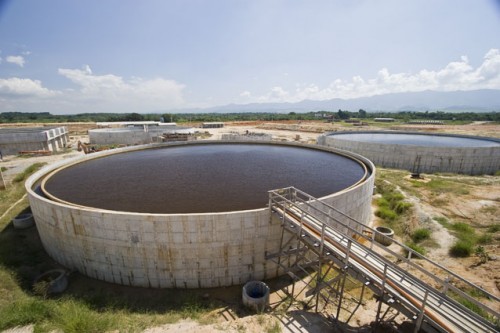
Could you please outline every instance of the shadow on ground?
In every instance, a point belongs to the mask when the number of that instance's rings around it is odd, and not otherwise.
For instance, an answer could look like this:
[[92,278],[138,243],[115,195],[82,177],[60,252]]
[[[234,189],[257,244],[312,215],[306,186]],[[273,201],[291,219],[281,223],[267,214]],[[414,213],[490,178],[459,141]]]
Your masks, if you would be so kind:
[[[124,310],[135,313],[162,314],[170,311],[215,310],[219,317],[226,321],[231,321],[254,314],[242,306],[242,286],[204,289],[156,289],[124,286],[97,280],[87,277],[77,272],[70,272],[69,277],[69,285],[64,293],[53,298],[60,299],[73,299],[83,303],[95,310]],[[44,249],[36,227],[21,230],[15,229],[10,222],[0,233],[0,264],[15,274],[19,285],[26,293],[35,296],[33,289],[33,282],[41,274],[49,270],[62,267],[47,254]],[[297,310],[290,307],[282,311],[273,311],[272,314],[291,332],[391,332],[388,325],[382,326],[385,330],[377,330],[373,326],[359,327],[351,327],[347,324],[337,323],[321,314],[310,311]],[[266,281],[272,292],[287,289],[291,282],[287,275],[276,279]],[[285,298],[273,306],[274,310],[282,303],[288,303]],[[399,331],[405,331],[400,326]]]
[[[242,286],[201,289],[158,289],[124,286],[97,280],[85,276],[77,272],[70,272],[68,288],[60,295],[52,298],[69,298],[84,302],[91,308],[96,310],[107,309],[125,309],[132,312],[158,314],[173,310],[175,311],[203,309],[209,310],[216,309],[226,309],[227,320],[231,320],[235,317],[243,317],[254,314],[242,306]],[[19,285],[27,294],[34,295],[33,282],[39,275],[49,270],[57,268],[65,269],[51,258],[44,249],[36,227],[20,230],[13,227],[11,222],[0,233],[0,264],[15,274]],[[277,279],[268,282],[271,288],[278,288],[284,283],[283,279]]]

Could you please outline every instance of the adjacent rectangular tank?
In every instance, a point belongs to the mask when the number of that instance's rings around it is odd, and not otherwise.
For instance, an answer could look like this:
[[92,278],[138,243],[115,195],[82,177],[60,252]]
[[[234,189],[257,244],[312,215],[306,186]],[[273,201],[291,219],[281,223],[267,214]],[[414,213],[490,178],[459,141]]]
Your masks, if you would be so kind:
[[66,128],[62,126],[60,127],[30,127],[8,128],[0,128],[0,149],[3,155],[16,155],[23,151],[37,151],[44,150],[54,152],[56,152],[66,146],[68,139],[68,132]]

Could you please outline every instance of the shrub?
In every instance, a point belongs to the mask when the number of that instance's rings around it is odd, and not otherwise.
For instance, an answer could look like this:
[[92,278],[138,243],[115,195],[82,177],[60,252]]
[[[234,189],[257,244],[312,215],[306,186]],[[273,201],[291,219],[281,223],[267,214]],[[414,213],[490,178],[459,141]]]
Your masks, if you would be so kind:
[[416,229],[411,236],[412,239],[414,243],[418,243],[422,241],[430,238],[431,232],[429,229],[421,228],[420,229]]
[[398,214],[389,208],[384,206],[380,206],[378,210],[375,213],[375,215],[385,220],[389,220],[392,221],[396,219],[397,215]]
[[485,263],[490,259],[488,254],[484,248],[485,247],[479,246],[475,249],[475,255],[479,257],[480,258],[480,262],[484,264]]
[[377,200],[377,205],[380,207],[389,207],[390,205],[388,201],[383,197],[382,197]]
[[399,214],[401,214],[405,213],[408,209],[412,207],[412,204],[407,202],[399,201],[394,206],[395,211]]
[[473,252],[473,244],[471,241],[467,240],[463,240],[459,239],[455,243],[450,249],[450,255],[451,255],[455,257],[469,257]]
[[455,223],[452,225],[452,229],[458,232],[463,233],[474,233],[475,231],[469,224],[461,222],[457,222],[459,223]]
[[404,200],[404,196],[400,193],[396,192],[387,192],[389,193],[384,193],[384,197],[390,202],[392,203],[396,203],[400,201]]

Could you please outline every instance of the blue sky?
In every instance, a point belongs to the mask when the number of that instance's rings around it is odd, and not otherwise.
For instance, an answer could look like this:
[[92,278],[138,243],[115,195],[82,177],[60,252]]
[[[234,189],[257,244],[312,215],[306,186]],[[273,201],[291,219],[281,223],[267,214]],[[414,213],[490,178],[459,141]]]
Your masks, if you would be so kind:
[[348,1],[324,0],[305,1],[293,0],[146,0],[141,2],[125,0],[88,1],[46,0],[0,0],[0,111],[50,112],[56,114],[91,112],[158,112],[197,107],[208,107],[232,103],[277,102],[296,102],[304,99],[323,100],[334,98],[351,98],[403,91],[500,89],[500,0],[352,0]]

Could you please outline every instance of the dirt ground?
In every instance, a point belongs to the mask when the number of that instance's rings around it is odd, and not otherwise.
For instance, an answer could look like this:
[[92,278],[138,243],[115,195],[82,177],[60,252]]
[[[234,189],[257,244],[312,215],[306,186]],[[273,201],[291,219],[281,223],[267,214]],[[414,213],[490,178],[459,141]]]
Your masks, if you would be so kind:
[[[462,180],[471,186],[469,193],[455,198],[451,196],[438,200],[424,191],[417,195],[405,193],[407,200],[413,204],[414,210],[410,223],[432,229],[432,237],[437,246],[430,247],[426,256],[500,297],[500,237],[498,231],[494,236],[493,244],[486,247],[491,260],[479,266],[477,257],[461,259],[449,257],[448,250],[456,238],[447,229],[434,220],[435,216],[471,223],[476,227],[500,224],[500,176],[473,177],[454,175],[439,175],[458,181]],[[150,328],[144,331],[148,333],[179,332],[196,332],[201,333],[224,332],[308,332],[312,333],[345,331],[350,332],[382,332],[397,329],[401,331],[413,331],[401,316],[377,329],[373,326],[377,305],[373,298],[367,298],[359,305],[348,324],[333,324],[329,317],[328,311],[317,314],[312,310],[307,311],[295,304],[286,311],[250,316],[240,316],[231,306],[222,307],[215,312],[215,323],[203,324],[193,320],[185,320],[175,323]],[[208,139],[220,139],[222,134],[251,132],[271,134],[275,140],[315,144],[318,134],[329,131],[378,129],[373,126],[365,127],[346,126],[338,123],[308,122],[237,122],[225,124],[224,128],[199,130],[212,134]],[[6,168],[3,172],[4,179],[8,182],[17,174],[35,162],[50,163],[84,154],[75,150],[77,140],[87,141],[86,130],[92,128],[93,124],[74,124],[70,131],[70,148],[67,152],[50,156],[28,157],[5,156],[0,166]],[[436,125],[415,125],[391,126],[390,129],[463,134],[483,136],[500,137],[500,126],[486,123],[476,123],[469,125],[458,126]],[[276,310],[286,297],[282,290],[277,290],[271,296],[271,304]],[[356,305],[353,301],[351,307],[341,315],[347,320]],[[378,218],[373,215],[372,220],[373,225],[379,223]],[[234,290],[228,294],[220,297],[234,297]],[[24,328],[28,332],[32,332],[29,326]],[[384,124],[383,129],[389,128]]]

